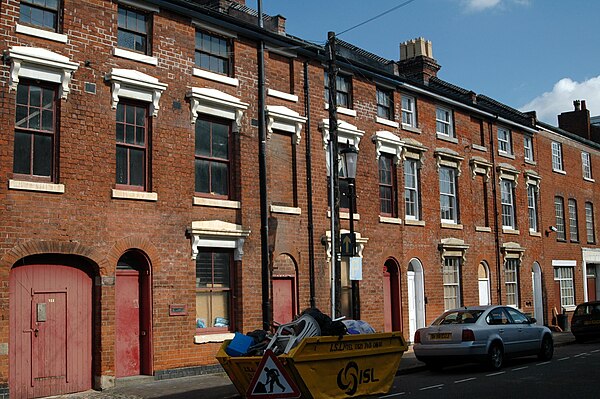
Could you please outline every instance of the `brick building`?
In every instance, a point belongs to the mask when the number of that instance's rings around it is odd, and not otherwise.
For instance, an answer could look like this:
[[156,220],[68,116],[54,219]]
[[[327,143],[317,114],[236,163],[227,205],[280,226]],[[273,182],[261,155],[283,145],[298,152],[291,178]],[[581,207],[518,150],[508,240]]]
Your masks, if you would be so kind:
[[[0,393],[14,397],[35,397],[110,387],[121,377],[144,375],[166,378],[216,370],[214,355],[225,338],[262,327],[261,268],[261,215],[259,165],[259,42],[264,41],[268,238],[272,320],[283,322],[310,305],[330,310],[331,214],[327,197],[330,137],[326,99],[325,48],[285,34],[285,17],[264,17],[264,28],[257,27],[257,13],[240,0],[67,0],[59,1],[1,0],[0,33],[3,43],[1,114],[0,163]],[[592,167],[600,163],[600,147],[591,127],[590,118],[553,127],[487,97],[449,84],[437,77],[440,66],[433,57],[431,43],[418,38],[401,44],[399,61],[385,59],[341,41],[336,42],[339,71],[336,84],[339,144],[359,148],[356,208],[352,211],[359,255],[363,265],[359,302],[354,304],[346,257],[342,259],[342,313],[349,316],[354,308],[378,330],[400,330],[409,337],[445,309],[465,304],[502,303],[516,306],[546,324],[554,324],[553,311],[572,310],[575,303],[597,296],[596,268],[600,263],[596,223],[600,201]],[[350,229],[347,197],[342,196],[342,231]],[[342,194],[347,192],[347,179],[341,178]]]

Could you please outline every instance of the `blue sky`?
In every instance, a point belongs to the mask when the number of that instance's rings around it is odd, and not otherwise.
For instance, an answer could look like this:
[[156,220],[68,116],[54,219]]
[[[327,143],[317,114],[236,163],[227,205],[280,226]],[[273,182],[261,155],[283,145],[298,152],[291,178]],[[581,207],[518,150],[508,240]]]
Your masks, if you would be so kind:
[[[399,42],[419,37],[432,41],[434,57],[442,67],[438,75],[441,79],[488,96],[515,108],[523,110],[536,110],[541,120],[556,125],[558,113],[573,110],[573,99],[585,99],[592,115],[600,115],[600,32],[599,26],[600,0],[415,0],[375,20],[339,36],[343,40],[388,59],[399,59]],[[406,2],[406,0],[263,0],[262,5],[264,14],[275,15],[280,14],[287,18],[286,29],[289,34],[319,43],[325,43],[328,31],[339,33]],[[257,0],[247,0],[247,6],[257,9]]]

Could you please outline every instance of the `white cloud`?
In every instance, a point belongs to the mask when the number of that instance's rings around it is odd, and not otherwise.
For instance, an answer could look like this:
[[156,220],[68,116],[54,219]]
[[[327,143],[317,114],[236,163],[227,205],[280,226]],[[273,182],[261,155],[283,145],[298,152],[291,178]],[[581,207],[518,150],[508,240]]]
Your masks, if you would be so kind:
[[482,11],[486,9],[495,7],[501,3],[501,0],[463,0],[463,3],[467,11],[477,12]]
[[557,115],[563,112],[573,111],[573,100],[586,100],[586,105],[590,112],[591,116],[600,115],[600,75],[581,82],[576,82],[569,78],[563,78],[554,85],[552,91],[546,92],[535,98],[521,108],[522,111],[536,111],[538,119],[550,124],[557,125]]
[[510,2],[519,6],[527,6],[531,4],[531,0],[460,0],[463,6],[467,12],[480,12],[489,9],[502,7],[508,5]]

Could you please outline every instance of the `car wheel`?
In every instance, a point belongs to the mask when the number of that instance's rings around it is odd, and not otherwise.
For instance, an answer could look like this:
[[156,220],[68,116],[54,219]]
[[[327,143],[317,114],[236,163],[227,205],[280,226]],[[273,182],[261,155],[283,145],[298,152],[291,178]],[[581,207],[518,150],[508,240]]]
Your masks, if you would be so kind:
[[553,356],[554,347],[553,346],[553,341],[550,335],[545,335],[542,340],[540,351],[538,354],[538,359],[545,361],[551,360]]
[[500,369],[502,367],[504,355],[502,346],[498,343],[493,343],[490,348],[488,352],[488,364],[491,369],[496,370]]

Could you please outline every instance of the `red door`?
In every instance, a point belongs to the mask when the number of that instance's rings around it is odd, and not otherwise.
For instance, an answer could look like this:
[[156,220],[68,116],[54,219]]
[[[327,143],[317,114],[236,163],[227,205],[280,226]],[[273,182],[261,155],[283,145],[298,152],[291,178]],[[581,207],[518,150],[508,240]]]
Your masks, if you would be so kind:
[[383,271],[384,309],[384,330],[387,332],[402,330],[401,318],[400,293],[398,269],[396,265],[390,262],[386,262]]
[[391,289],[390,280],[390,274],[384,265],[383,278],[384,312],[384,331],[389,332],[393,331],[392,324],[392,313],[391,296],[390,287]]
[[32,382],[38,386],[40,394],[45,393],[49,395],[60,390],[60,386],[68,383],[67,366],[67,326],[66,317],[67,313],[66,302],[67,291],[59,292],[39,292],[33,291],[31,304],[32,354]]
[[278,323],[282,324],[291,322],[295,314],[295,302],[294,277],[273,277],[272,281],[273,287],[273,320]]
[[9,385],[12,398],[31,398],[57,395],[88,390],[92,388],[92,279],[82,268],[58,264],[30,264],[14,267],[11,271],[9,280],[10,304]]
[[139,272],[135,270],[118,270],[116,278],[116,377],[123,377],[136,375],[140,374],[140,289]]
[[587,279],[588,297],[588,301],[595,301],[596,299],[596,277],[594,276],[588,276]]

